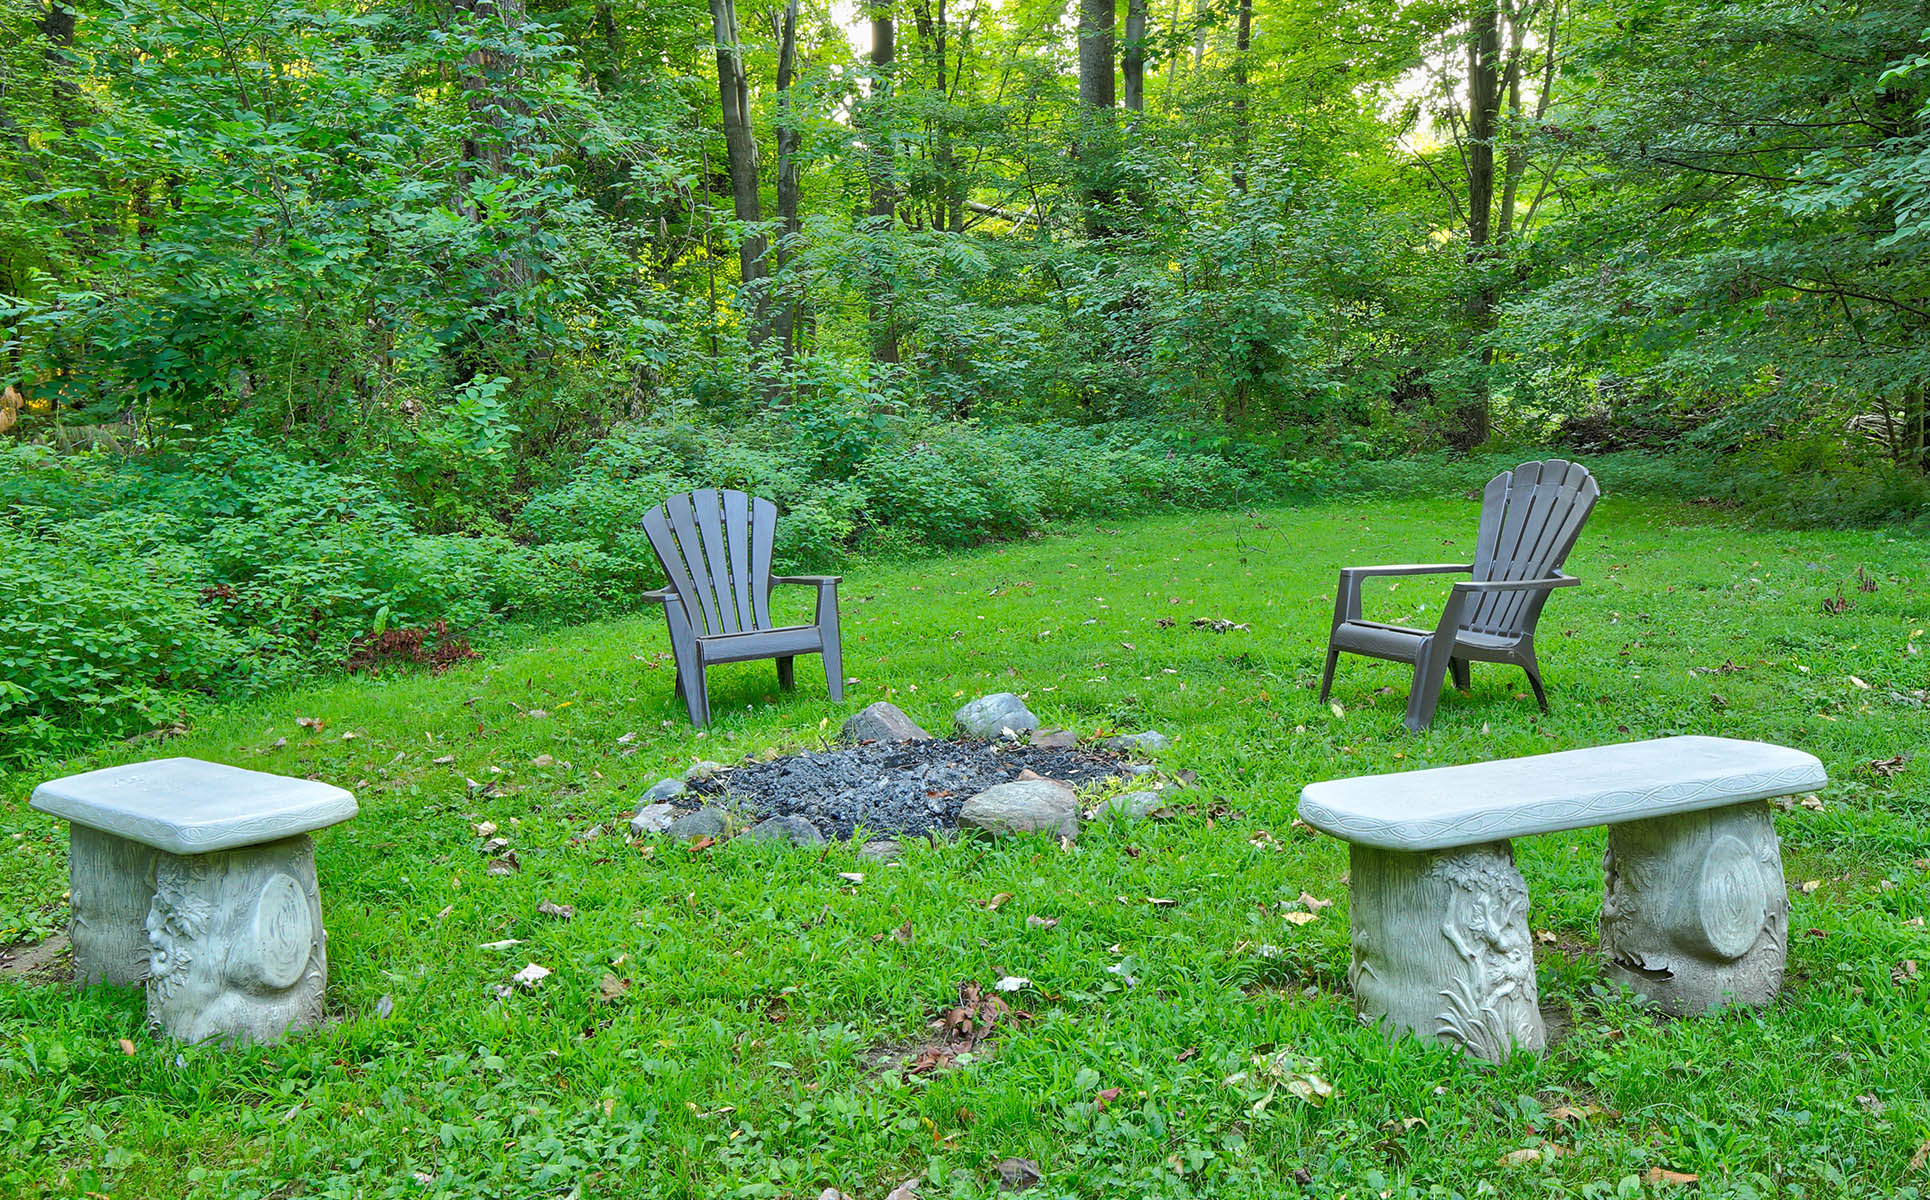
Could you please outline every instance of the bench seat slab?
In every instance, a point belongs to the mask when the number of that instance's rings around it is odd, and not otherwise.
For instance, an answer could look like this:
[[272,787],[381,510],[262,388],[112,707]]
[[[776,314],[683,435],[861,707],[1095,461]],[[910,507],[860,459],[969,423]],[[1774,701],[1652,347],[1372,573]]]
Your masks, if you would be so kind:
[[1505,840],[1445,850],[1410,853],[1357,844],[1350,847],[1351,983],[1358,1013],[1395,1036],[1408,1032],[1461,1047],[1481,1059],[1498,1062],[1516,1048],[1539,1052],[1545,1044],[1527,916],[1529,894],[1514,862],[1511,844]]
[[1780,991],[1786,960],[1788,900],[1778,841],[1768,803],[1759,801],[1720,809],[1611,825],[1605,860],[1605,889],[1600,918],[1600,946],[1608,979],[1625,984],[1671,1016],[1697,1015],[1713,1007],[1768,1005]]
[[1407,851],[1429,850],[1702,810],[1813,790],[1828,782],[1820,761],[1805,752],[1765,743],[1713,737],[1683,736],[1471,764],[1313,783],[1302,790],[1297,815],[1310,825],[1353,843]]
[[351,793],[332,785],[180,757],[96,770],[43,783],[34,790],[30,806],[66,820],[179,855],[207,853],[309,833],[356,816],[357,806]]

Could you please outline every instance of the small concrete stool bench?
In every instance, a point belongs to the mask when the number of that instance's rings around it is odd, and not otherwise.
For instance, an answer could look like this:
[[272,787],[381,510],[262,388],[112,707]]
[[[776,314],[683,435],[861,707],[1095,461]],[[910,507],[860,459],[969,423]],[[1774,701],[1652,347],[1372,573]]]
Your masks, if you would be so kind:
[[1828,781],[1821,763],[1808,753],[1764,743],[1691,735],[1460,766],[1322,782],[1303,788],[1297,813],[1309,825],[1350,842],[1351,981],[1358,1012],[1389,1030],[1436,1038],[1494,1062],[1516,1047],[1538,1051],[1545,1045],[1527,916],[1528,895],[1508,838],[1605,824],[1610,827],[1599,941],[1608,974],[1673,1015],[1699,1013],[1714,1005],[1767,1005],[1780,989],[1786,954],[1788,903],[1778,843],[1767,799],[1817,789]]
[[319,1023],[326,975],[326,952],[311,832],[355,816],[358,807],[350,792],[328,785],[182,757],[88,772],[39,785],[31,806],[70,822],[70,902],[77,983],[145,984],[149,1025],[182,1041],[277,1041],[289,1030]]

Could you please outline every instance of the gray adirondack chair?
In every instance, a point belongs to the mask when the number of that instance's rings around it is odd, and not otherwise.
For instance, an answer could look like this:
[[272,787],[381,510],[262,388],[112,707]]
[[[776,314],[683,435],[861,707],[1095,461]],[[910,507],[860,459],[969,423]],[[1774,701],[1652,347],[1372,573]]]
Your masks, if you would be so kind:
[[[1445,677],[1451,672],[1456,688],[1468,689],[1471,661],[1513,664],[1523,668],[1542,711],[1549,709],[1534,646],[1534,629],[1552,589],[1581,583],[1560,570],[1601,491],[1590,473],[1579,464],[1553,459],[1523,464],[1494,478],[1485,489],[1475,558],[1471,564],[1409,564],[1342,568],[1320,696],[1328,700],[1339,655],[1343,652],[1411,664],[1414,672],[1404,723],[1412,731],[1424,730],[1431,722]],[[1471,573],[1472,580],[1454,584],[1436,627],[1431,632],[1362,619],[1362,584],[1368,577]]]
[[[835,576],[773,576],[770,571],[778,510],[773,502],[730,490],[705,489],[671,497],[645,514],[642,524],[669,583],[642,596],[664,607],[677,670],[676,687],[695,726],[710,723],[706,669],[713,664],[775,659],[781,688],[793,688],[795,655],[821,653],[831,700],[843,700],[842,658]],[[810,625],[774,626],[768,606],[774,584],[808,585],[817,588],[816,619]]]

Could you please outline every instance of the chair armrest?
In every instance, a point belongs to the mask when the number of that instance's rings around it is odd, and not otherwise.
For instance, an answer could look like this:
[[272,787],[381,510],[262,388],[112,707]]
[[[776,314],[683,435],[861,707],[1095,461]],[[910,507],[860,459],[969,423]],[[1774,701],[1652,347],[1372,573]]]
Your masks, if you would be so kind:
[[1519,590],[1545,590],[1558,587],[1579,586],[1582,580],[1557,572],[1553,577],[1527,580],[1470,581],[1453,584],[1455,592],[1475,594]]
[[822,587],[827,585],[834,586],[841,581],[842,576],[814,575],[799,575],[795,576],[772,576],[771,580],[772,584],[789,584],[810,585]]
[[1342,575],[1357,578],[1365,578],[1377,576],[1406,576],[1428,574],[1463,573],[1472,571],[1472,564],[1388,564],[1384,565],[1347,567],[1341,569]]
[[795,584],[816,586],[817,591],[816,622],[821,629],[828,628],[833,631],[832,636],[836,636],[838,617],[837,587],[842,576],[804,575],[800,576],[772,576],[772,584]]
[[667,586],[640,593],[639,599],[646,603],[663,605],[674,599],[680,599],[679,593],[673,588]]
[[1336,630],[1344,622],[1362,620],[1361,585],[1366,578],[1378,576],[1410,576],[1432,574],[1464,573],[1472,570],[1472,564],[1389,564],[1373,566],[1345,567],[1341,569],[1337,591],[1333,626]]

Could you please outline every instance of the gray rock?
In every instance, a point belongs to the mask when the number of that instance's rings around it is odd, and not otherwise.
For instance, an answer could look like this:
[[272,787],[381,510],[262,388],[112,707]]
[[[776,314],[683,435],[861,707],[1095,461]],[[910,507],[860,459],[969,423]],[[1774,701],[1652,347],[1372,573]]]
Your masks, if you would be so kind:
[[677,818],[666,827],[665,832],[674,838],[727,837],[731,831],[732,823],[729,813],[722,808],[714,805],[708,805],[696,811]]
[[1029,1189],[1042,1180],[1042,1172],[1037,1162],[1022,1158],[1007,1158],[998,1163],[996,1169],[1001,1181],[1001,1189],[1006,1191],[1021,1192]]
[[1155,730],[1148,730],[1140,733],[1113,737],[1105,740],[1102,744],[1109,748],[1123,752],[1156,755],[1170,748],[1171,742],[1167,736]]
[[1149,764],[1137,763],[1123,764],[1123,770],[1129,775],[1137,778],[1155,774],[1158,769]]
[[997,785],[975,795],[964,803],[958,817],[958,826],[992,836],[1014,833],[1047,832],[1066,837],[1076,837],[1079,829],[1079,814],[1077,800],[1072,790],[1061,783],[1049,780],[1028,780]]
[[1110,819],[1133,820],[1144,819],[1157,810],[1165,806],[1165,798],[1158,793],[1149,791],[1134,791],[1111,796],[1099,806],[1095,814],[1095,819],[1102,820]]
[[687,769],[682,778],[687,782],[709,779],[726,768],[723,764],[709,760],[702,760]]
[[743,836],[747,840],[760,841],[773,840],[802,845],[822,844],[826,840],[813,824],[804,818],[792,815],[770,817],[750,827]]
[[879,700],[846,720],[842,727],[842,737],[845,742],[855,744],[868,741],[887,742],[898,742],[931,740],[931,735],[915,723],[899,707]]
[[660,804],[685,794],[688,789],[684,778],[664,778],[647,790],[641,798],[641,805]]
[[630,823],[634,835],[639,836],[662,833],[668,830],[679,814],[679,809],[667,803],[646,804],[634,815]]
[[959,729],[970,737],[993,739],[1005,736],[1008,730],[1014,734],[1025,734],[1039,728],[1039,720],[1016,694],[997,693],[977,698],[955,712],[955,721]]
[[879,839],[865,842],[858,850],[859,857],[868,860],[885,861],[899,858],[902,853],[902,843],[891,839]]
[[1076,736],[1069,731],[1058,729],[1036,731],[1029,740],[1031,746],[1044,749],[1056,749],[1061,750],[1074,748],[1076,744]]

